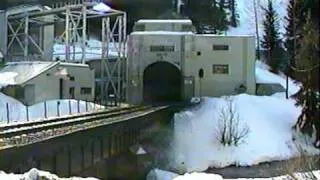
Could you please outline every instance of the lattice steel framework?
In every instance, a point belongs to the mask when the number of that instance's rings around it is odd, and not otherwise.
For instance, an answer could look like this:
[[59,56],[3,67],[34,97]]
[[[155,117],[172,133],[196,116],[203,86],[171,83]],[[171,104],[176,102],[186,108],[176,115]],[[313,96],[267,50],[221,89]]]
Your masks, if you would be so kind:
[[[5,55],[9,61],[15,57],[20,56],[24,61],[33,60],[52,60],[53,48],[53,44],[48,47],[46,38],[50,39],[50,34],[43,33],[48,27],[53,26],[59,23],[64,23],[64,29],[63,33],[58,35],[58,39],[52,37],[52,41],[59,39],[65,43],[65,60],[68,62],[75,62],[75,48],[80,46],[82,54],[81,63],[86,63],[86,55],[88,24],[88,20],[95,18],[101,20],[101,39],[102,43],[101,50],[101,76],[100,82],[101,100],[107,100],[108,96],[108,92],[114,94],[118,100],[124,99],[126,79],[127,72],[125,67],[126,63],[126,58],[125,54],[126,50],[126,19],[127,17],[125,12],[113,9],[108,10],[107,12],[96,11],[92,9],[100,0],[92,2],[92,0],[76,0],[72,2],[54,4],[51,8],[45,8],[28,12],[18,11],[7,15],[7,25],[8,33],[6,50]],[[111,64],[109,60],[110,58],[109,52],[111,45],[117,56],[113,53],[112,58],[117,60]],[[30,33],[30,27],[37,29],[35,34]],[[32,51],[29,50],[32,46]]]

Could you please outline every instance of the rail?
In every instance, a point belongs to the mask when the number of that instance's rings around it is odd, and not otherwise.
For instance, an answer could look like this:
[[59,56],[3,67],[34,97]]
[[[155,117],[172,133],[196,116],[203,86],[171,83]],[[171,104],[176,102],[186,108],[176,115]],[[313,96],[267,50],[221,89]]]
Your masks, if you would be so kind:
[[[164,108],[169,106],[152,106],[136,106],[110,110],[78,115],[71,116],[65,117],[61,117],[49,120],[42,121],[32,122],[21,124],[11,125],[3,127],[0,127],[0,140],[2,140],[2,146],[22,145],[31,143],[49,138],[52,138],[57,136],[69,134],[73,132],[91,128],[99,126],[107,125],[107,124],[120,122],[134,116],[141,115],[145,112]],[[1,141],[0,143],[0,150],[1,148]]]

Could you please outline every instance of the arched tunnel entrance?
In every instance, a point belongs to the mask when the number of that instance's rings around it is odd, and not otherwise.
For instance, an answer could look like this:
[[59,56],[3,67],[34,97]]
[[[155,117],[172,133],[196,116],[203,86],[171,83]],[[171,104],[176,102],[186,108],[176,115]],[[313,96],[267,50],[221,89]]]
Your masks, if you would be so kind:
[[181,101],[181,73],[179,69],[171,63],[167,62],[157,62],[150,65],[144,70],[143,79],[143,96],[144,102],[152,103],[167,102]]

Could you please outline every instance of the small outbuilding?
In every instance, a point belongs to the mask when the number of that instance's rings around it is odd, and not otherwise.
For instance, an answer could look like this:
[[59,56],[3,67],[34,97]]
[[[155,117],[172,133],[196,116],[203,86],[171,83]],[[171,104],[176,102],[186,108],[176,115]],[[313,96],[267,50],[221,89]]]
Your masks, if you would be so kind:
[[91,70],[88,65],[71,63],[38,61],[40,62],[31,61],[26,62],[12,62],[5,64],[3,68],[0,71],[0,91],[7,95],[11,96],[27,105],[30,105],[48,100],[59,99],[74,99],[90,101],[94,101],[94,70]]

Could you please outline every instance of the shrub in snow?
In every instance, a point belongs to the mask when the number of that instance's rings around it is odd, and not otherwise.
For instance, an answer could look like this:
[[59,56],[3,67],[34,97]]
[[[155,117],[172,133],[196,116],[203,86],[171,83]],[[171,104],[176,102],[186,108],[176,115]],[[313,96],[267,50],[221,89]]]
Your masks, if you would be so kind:
[[231,145],[238,146],[247,137],[250,131],[248,126],[244,123],[241,123],[232,97],[225,97],[226,99],[226,104],[225,106],[221,108],[218,121],[218,126],[216,130],[216,136],[221,144],[225,146],[233,146]]

